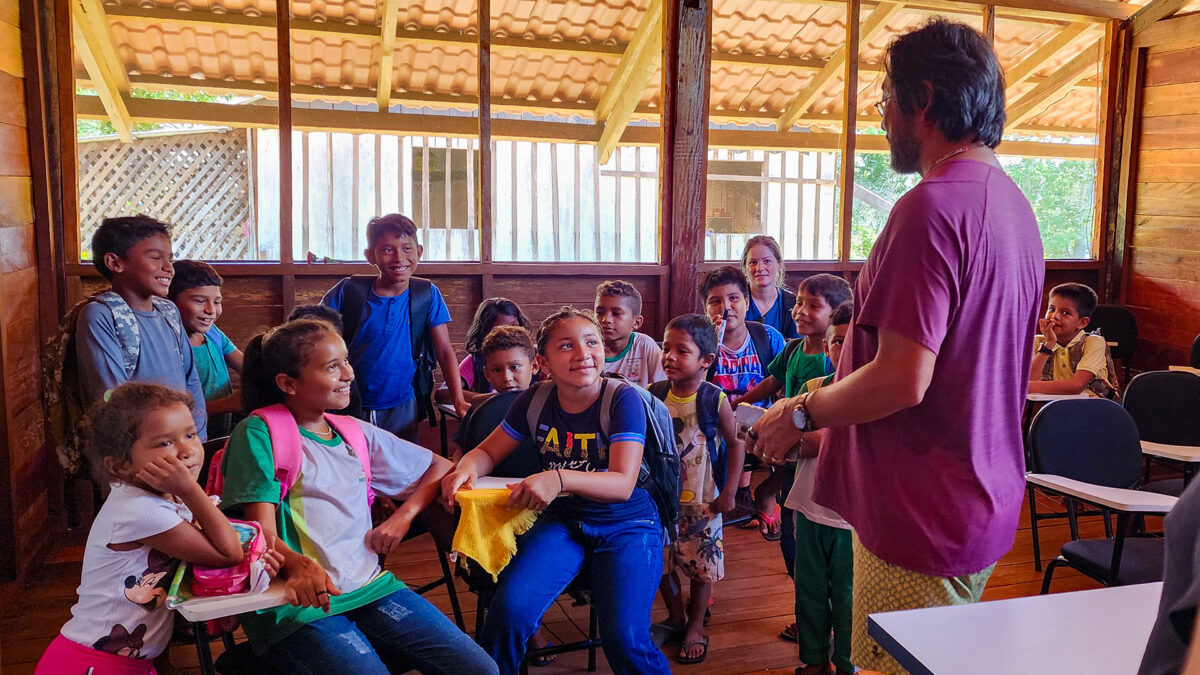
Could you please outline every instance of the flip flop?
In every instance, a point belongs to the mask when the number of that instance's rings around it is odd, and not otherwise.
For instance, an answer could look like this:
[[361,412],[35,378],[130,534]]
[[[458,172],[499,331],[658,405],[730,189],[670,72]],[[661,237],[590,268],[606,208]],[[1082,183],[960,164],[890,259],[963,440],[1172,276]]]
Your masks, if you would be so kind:
[[[528,665],[535,667],[544,667],[549,665],[555,661],[557,654],[544,654],[542,655],[530,656],[528,660]],[[528,644],[528,649],[537,649],[540,647],[534,647],[532,640]],[[556,643],[548,642],[542,647],[553,647]]]
[[766,529],[759,528],[765,540],[770,541],[778,541],[782,538],[781,526],[781,510],[778,504],[774,504],[774,509],[773,513],[769,515],[761,510],[757,511],[758,519]]
[[798,642],[798,631],[796,623],[790,623],[778,634],[780,638],[786,641],[793,642]]
[[[685,641],[681,646],[680,652],[677,658],[677,662],[682,665],[692,665],[701,663],[706,659],[707,655],[709,640],[707,636],[697,640],[693,640]],[[703,649],[699,656],[693,657],[687,657],[683,654],[690,648],[698,645],[702,646]]]

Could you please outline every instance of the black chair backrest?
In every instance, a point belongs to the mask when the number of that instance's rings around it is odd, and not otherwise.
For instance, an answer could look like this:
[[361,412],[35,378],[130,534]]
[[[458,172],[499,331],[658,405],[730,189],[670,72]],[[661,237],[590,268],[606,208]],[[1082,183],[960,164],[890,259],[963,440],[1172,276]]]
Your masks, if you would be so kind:
[[211,460],[214,454],[225,446],[229,439],[229,435],[224,437],[211,438],[203,443],[203,448],[205,454],[198,481],[201,486],[206,486]]
[[1118,305],[1100,304],[1095,308],[1086,331],[1093,332],[1099,330],[1106,341],[1118,343],[1110,347],[1110,351],[1113,358],[1122,360],[1127,362],[1133,353],[1137,342],[1137,323],[1134,314],[1126,307]]
[[1200,333],[1194,340],[1191,348],[1190,357],[1190,366],[1193,368],[1200,368]]
[[1200,446],[1200,376],[1185,372],[1154,371],[1137,375],[1129,384],[1124,399],[1124,406],[1134,420],[1142,440],[1173,445],[1191,445]]
[[[502,422],[513,402],[522,392],[513,391],[496,393],[480,403],[470,412],[465,420],[460,445],[467,451],[477,446],[493,432]],[[523,442],[504,460],[492,470],[491,474],[496,476],[522,478],[542,471],[540,459],[532,438]]]
[[1105,399],[1090,398],[1058,400],[1047,404],[1035,416],[1028,431],[1035,472],[1052,474],[1108,487],[1134,488],[1140,480],[1142,468],[1142,457],[1137,428],[1132,418],[1118,403]]

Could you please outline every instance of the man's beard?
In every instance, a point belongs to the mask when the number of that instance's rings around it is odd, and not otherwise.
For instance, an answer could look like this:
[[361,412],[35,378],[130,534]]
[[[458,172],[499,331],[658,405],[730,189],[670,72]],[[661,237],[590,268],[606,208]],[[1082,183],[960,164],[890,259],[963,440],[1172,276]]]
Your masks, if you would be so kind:
[[894,132],[888,134],[890,149],[891,167],[897,172],[902,174],[917,173],[920,169],[921,145],[914,132],[915,128],[912,119],[896,116],[900,118],[894,122],[895,127]]

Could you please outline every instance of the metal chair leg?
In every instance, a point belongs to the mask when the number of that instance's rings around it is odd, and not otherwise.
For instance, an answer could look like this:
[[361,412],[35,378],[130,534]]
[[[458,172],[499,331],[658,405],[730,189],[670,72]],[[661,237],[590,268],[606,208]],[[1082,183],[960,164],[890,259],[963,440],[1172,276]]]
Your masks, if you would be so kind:
[[1079,539],[1077,518],[1075,501],[1069,497],[1066,497],[1066,504],[1071,541],[1076,541]]
[[1035,490],[1031,485],[1027,490],[1029,502],[1029,507],[1033,548],[1035,571],[1042,571],[1042,566],[1040,556],[1040,541],[1038,531],[1038,519],[1036,511],[1036,507]]
[[595,605],[589,605],[589,640],[593,642],[588,649],[588,663],[587,672],[595,672],[597,668],[597,649],[594,643],[598,637],[598,622],[595,611]]
[[1059,565],[1066,564],[1064,558],[1058,557],[1049,562],[1046,568],[1040,593],[1041,595],[1048,594],[1054,571]]
[[454,617],[456,624],[460,630],[465,631],[465,626],[454,581],[454,576],[448,562],[447,557],[441,550],[437,552]]

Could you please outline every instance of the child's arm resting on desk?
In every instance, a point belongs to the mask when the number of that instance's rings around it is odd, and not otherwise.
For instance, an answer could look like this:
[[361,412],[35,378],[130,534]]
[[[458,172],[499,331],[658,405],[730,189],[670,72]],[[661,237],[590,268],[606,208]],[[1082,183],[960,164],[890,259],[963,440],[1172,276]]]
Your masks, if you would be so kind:
[[194,479],[189,469],[175,456],[163,455],[146,465],[136,477],[154,490],[180,498],[193,514],[196,524],[183,522],[166,531],[143,539],[143,543],[172,557],[191,563],[215,567],[231,566],[242,562],[243,553],[240,541],[231,524]]
[[712,504],[710,509],[714,513],[726,513],[733,510],[735,503],[735,496],[743,470],[744,460],[744,445],[737,437],[736,429],[737,425],[733,410],[727,397],[721,396],[720,401],[719,420],[720,432],[726,443],[726,460],[725,485],[721,486],[719,494]]
[[447,324],[441,324],[430,328],[435,354],[446,385],[452,395],[452,402],[460,417],[464,416],[469,409],[469,405],[463,394],[458,368],[458,362],[449,337]]
[[479,446],[464,455],[454,470],[445,475],[441,482],[442,496],[448,508],[454,508],[454,494],[461,488],[472,489],[476,479],[481,475],[488,475],[495,465],[504,460],[520,443],[498,426]]
[[1062,380],[1034,380],[1029,383],[1028,393],[1059,394],[1081,394],[1085,389],[1097,376],[1093,373],[1082,368],[1077,370],[1070,379]]

